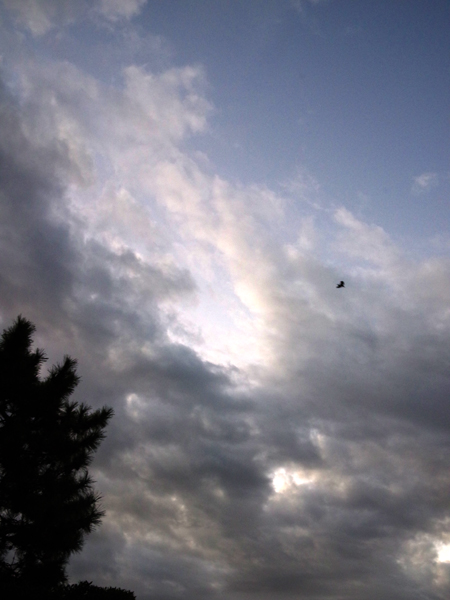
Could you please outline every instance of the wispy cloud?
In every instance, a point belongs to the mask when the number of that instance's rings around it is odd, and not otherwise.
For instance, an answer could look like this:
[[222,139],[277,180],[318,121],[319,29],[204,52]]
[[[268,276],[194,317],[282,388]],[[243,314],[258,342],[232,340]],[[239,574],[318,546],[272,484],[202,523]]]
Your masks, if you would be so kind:
[[115,21],[122,18],[129,19],[138,14],[147,1],[148,0],[100,0],[98,11],[110,20]]
[[437,186],[439,182],[439,178],[437,173],[433,172],[425,172],[420,175],[413,178],[413,184],[411,190],[414,194],[419,194],[424,193]]
[[61,2],[57,0],[2,0],[3,5],[13,14],[19,25],[28,30],[33,36],[41,36],[46,34],[54,28],[64,26],[79,20],[97,15],[113,22],[123,19],[129,19],[138,14],[142,7],[146,4],[147,0],[95,0],[91,2],[87,0],[70,0],[70,2]]

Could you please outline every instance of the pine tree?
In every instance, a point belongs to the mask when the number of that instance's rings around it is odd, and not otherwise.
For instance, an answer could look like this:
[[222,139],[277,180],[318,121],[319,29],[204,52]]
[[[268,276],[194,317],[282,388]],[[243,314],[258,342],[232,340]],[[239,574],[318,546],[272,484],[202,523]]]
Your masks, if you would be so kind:
[[40,369],[47,358],[40,349],[32,351],[32,336],[36,327],[20,315],[12,326],[4,331],[0,341],[0,581],[16,581],[50,588],[67,580],[65,569],[70,555],[81,550],[85,536],[99,524],[104,513],[99,508],[100,496],[92,489],[93,482],[87,469],[99,444],[105,436],[104,430],[113,413],[112,409],[106,407],[94,411],[87,405],[69,400],[79,381],[76,371],[76,361],[66,356],[61,364],[52,367],[46,378],[40,379]]

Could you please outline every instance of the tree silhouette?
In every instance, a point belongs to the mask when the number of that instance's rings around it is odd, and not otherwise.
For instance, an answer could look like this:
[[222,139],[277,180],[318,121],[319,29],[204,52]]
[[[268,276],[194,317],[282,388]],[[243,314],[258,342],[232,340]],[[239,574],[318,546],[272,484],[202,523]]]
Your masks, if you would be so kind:
[[47,359],[42,350],[32,350],[32,336],[36,327],[20,315],[11,327],[3,332],[0,342],[0,582],[23,582],[41,587],[51,588],[67,581],[66,568],[70,554],[81,550],[85,534],[89,533],[99,524],[104,513],[99,508],[100,496],[94,492],[87,468],[104,435],[104,430],[114,411],[106,407],[93,411],[89,406],[69,400],[79,381],[76,371],[76,361],[66,355],[61,364],[52,367],[45,379],[40,378],[40,368]]

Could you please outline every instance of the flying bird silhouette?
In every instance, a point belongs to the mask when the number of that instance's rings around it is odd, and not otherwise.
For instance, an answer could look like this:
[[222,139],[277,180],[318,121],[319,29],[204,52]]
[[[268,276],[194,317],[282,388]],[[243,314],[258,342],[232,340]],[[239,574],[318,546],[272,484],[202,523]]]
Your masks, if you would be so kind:
[[341,282],[337,284],[336,287],[337,288],[344,288],[345,286],[345,285],[344,281],[339,281]]

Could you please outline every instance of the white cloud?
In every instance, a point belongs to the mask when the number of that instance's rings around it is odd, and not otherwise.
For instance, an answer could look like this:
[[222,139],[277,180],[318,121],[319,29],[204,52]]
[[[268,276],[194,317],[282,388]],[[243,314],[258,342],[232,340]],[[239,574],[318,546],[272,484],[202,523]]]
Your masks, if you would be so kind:
[[376,225],[369,225],[357,219],[350,211],[342,207],[335,211],[334,220],[345,229],[338,235],[338,248],[352,257],[361,261],[367,261],[369,268],[375,266],[382,271],[386,269],[395,269],[399,262],[400,256],[398,250],[393,242],[382,228]]
[[2,0],[3,4],[15,17],[20,25],[30,31],[33,36],[41,36],[46,34],[55,27],[61,27],[82,19],[93,17],[96,13],[111,22],[115,22],[121,19],[129,20],[139,13],[147,0],[95,0],[91,1],[85,0]]
[[5,7],[14,12],[20,24],[28,28],[32,34],[38,36],[46,33],[53,27],[53,20],[58,7],[61,3],[56,0],[38,1],[40,0],[2,0]]
[[433,172],[425,172],[418,176],[414,177],[412,186],[411,190],[414,194],[418,194],[426,192],[433,188],[437,186],[439,182],[439,178],[437,173]]
[[129,19],[137,15],[145,4],[146,4],[147,0],[100,0],[100,4],[98,10],[108,19],[112,21],[122,18]]

